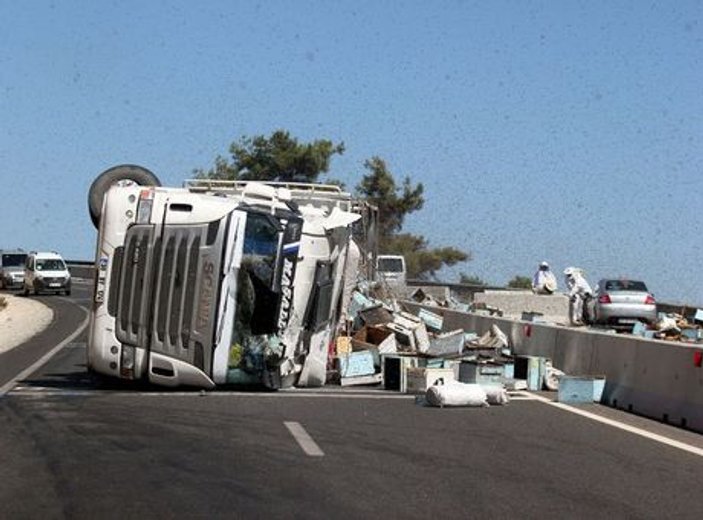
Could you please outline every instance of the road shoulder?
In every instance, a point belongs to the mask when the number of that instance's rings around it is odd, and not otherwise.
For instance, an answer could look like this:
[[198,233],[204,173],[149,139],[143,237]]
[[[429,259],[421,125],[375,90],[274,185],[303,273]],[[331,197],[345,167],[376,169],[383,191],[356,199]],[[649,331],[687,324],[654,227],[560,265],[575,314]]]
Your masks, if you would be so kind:
[[54,314],[52,309],[39,301],[29,298],[5,293],[1,296],[6,299],[7,305],[0,312],[0,353],[3,353],[23,343],[47,328],[53,320]]

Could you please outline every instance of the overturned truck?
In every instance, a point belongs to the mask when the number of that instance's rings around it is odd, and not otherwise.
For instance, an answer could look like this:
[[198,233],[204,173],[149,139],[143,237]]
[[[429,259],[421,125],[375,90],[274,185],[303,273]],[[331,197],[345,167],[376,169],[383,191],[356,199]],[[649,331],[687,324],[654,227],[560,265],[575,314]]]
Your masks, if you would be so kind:
[[171,386],[186,385],[207,388],[229,384],[261,384],[273,389],[292,386],[319,386],[325,383],[328,353],[350,295],[350,285],[364,265],[374,266],[373,228],[376,220],[375,210],[334,185],[198,180],[186,181],[183,188],[163,188],[154,174],[139,166],[121,165],[103,172],[92,184],[88,198],[91,217],[98,230],[95,285],[87,350],[89,368],[101,374]]

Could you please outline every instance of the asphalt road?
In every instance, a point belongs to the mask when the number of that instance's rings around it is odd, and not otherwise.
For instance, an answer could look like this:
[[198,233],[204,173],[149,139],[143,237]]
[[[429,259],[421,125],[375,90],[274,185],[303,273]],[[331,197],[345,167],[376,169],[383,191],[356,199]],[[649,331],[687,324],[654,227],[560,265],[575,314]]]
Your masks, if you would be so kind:
[[[616,518],[703,518],[703,457],[531,400],[515,400],[506,406],[483,409],[432,409],[416,404],[414,399],[394,394],[332,391],[253,394],[230,392],[170,392],[148,387],[133,388],[87,375],[84,364],[84,338],[81,334],[0,400],[2,463],[0,467],[0,518],[243,518],[592,518],[606,515]],[[62,313],[48,332],[31,342],[37,351],[24,345],[12,359],[13,371],[30,362],[31,352],[49,351],[82,321],[82,311],[64,299],[47,300]],[[79,304],[86,304],[86,290],[73,290]],[[694,443],[702,437],[682,431],[680,435]],[[641,426],[664,427],[639,419]],[[6,355],[0,356],[0,366],[6,366]]]

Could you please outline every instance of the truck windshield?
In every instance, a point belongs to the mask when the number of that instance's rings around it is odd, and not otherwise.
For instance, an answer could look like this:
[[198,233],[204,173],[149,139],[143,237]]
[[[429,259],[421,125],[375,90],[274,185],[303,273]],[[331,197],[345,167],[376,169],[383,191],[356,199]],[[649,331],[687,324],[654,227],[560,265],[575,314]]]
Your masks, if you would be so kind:
[[378,272],[396,272],[398,273],[403,272],[403,264],[402,259],[398,258],[378,258]]
[[249,213],[247,217],[241,266],[238,273],[236,303],[229,363],[229,369],[240,368],[250,373],[260,372],[264,367],[264,350],[277,331],[277,317],[279,293],[274,290],[274,280],[280,237],[279,228],[273,218],[265,214]]
[[24,266],[26,259],[27,254],[2,254],[2,261],[0,264],[3,267],[17,267]]
[[276,312],[278,308],[278,293],[274,291],[274,279],[279,240],[279,228],[270,216],[251,212],[247,217],[246,229],[244,233],[244,248],[238,281],[237,302],[233,335],[234,342],[242,344],[247,342],[251,336],[260,336],[276,332]]

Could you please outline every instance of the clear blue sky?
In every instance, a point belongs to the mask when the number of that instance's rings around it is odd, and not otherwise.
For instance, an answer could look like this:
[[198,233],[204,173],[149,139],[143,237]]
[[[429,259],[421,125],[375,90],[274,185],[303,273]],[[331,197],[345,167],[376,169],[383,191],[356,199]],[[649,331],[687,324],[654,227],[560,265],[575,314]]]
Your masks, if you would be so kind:
[[0,247],[56,249],[71,258],[92,258],[96,236],[88,217],[85,193],[96,174],[117,163],[145,164],[168,185],[180,185],[195,167],[206,167],[237,138],[285,128],[301,139],[327,138],[346,143],[347,153],[333,161],[331,174],[353,187],[363,173],[363,160],[377,154],[385,159],[396,176],[407,176],[426,185],[426,208],[409,218],[405,229],[427,236],[433,245],[455,245],[473,252],[474,261],[442,274],[455,280],[460,270],[500,285],[516,274],[531,275],[539,261],[548,260],[559,271],[571,264],[583,267],[592,281],[608,275],[644,278],[659,298],[703,304],[703,240],[700,229],[703,198],[703,2],[440,1],[262,2],[31,1],[0,0]]

